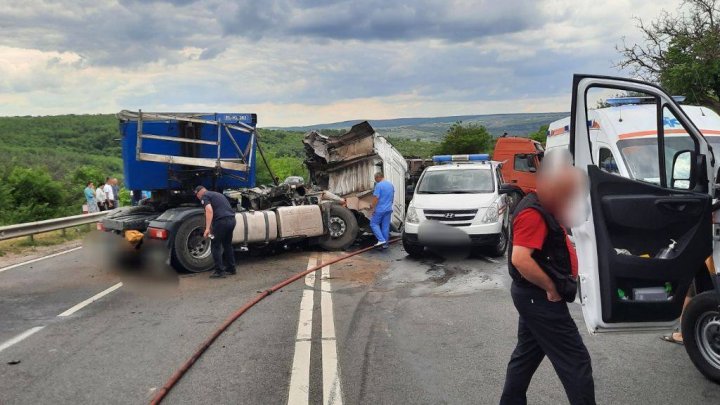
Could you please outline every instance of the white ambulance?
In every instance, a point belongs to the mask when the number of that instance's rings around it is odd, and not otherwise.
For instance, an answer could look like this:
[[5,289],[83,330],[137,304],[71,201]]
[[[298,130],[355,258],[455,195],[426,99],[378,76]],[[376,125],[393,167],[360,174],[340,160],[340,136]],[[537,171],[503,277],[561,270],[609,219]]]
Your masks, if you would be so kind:
[[[657,137],[657,109],[655,101],[652,97],[619,97],[604,100],[603,104],[609,107],[593,109],[587,111],[593,162],[604,171],[659,185],[660,180]],[[681,105],[682,110],[688,115],[711,145],[715,151],[720,151],[720,116],[707,107]],[[686,149],[691,140],[676,117],[666,109],[663,117],[665,160],[670,162],[675,152]],[[570,117],[550,123],[545,151],[549,156],[555,149],[569,149]],[[683,97],[673,97],[678,102],[684,101]]]
[[[586,75],[574,75],[571,118],[551,124],[547,149],[568,148],[576,166],[587,174],[589,188],[584,211],[588,214],[572,227],[579,263],[579,296],[586,324],[590,332],[669,331],[682,313],[682,329],[685,349],[697,369],[709,379],[720,383],[720,206],[717,202],[720,189],[720,117],[708,108],[683,106],[657,86],[632,79]],[[683,310],[683,302],[694,281],[697,294]],[[618,94],[630,94],[637,97],[612,98]]]

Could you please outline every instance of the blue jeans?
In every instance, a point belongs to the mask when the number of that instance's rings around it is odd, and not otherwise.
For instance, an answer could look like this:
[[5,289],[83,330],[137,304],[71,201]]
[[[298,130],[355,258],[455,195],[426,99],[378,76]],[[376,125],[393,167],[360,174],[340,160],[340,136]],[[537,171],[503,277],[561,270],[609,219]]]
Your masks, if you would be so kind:
[[370,221],[370,226],[374,234],[378,241],[384,243],[388,242],[389,238],[391,220],[393,211],[387,211],[385,212],[374,212],[372,217]]

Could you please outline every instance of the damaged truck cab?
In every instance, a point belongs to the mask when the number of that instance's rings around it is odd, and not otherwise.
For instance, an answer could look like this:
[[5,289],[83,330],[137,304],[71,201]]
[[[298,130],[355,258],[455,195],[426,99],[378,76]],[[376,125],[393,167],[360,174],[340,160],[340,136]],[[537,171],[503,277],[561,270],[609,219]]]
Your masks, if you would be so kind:
[[[329,138],[314,132],[307,134],[304,140],[308,154],[307,164],[313,181],[308,185],[293,183],[255,187],[256,151],[259,147],[256,128],[257,118],[255,114],[202,114],[148,113],[123,111],[119,115],[126,186],[135,191],[152,190],[152,198],[143,200],[139,206],[116,209],[103,219],[99,226],[103,230],[123,236],[138,248],[147,238],[167,247],[169,263],[177,270],[193,272],[207,271],[213,267],[210,240],[203,237],[205,222],[203,209],[191,190],[198,185],[224,193],[236,210],[237,225],[233,234],[233,244],[240,250],[284,247],[302,242],[317,245],[328,250],[343,250],[353,243],[370,216],[368,199],[372,194],[372,176],[377,171],[384,171],[402,194],[406,167],[403,157],[366,122],[356,125],[345,135]],[[399,228],[404,208],[404,194],[396,196],[396,217],[393,225]],[[143,233],[142,240],[127,236]]]

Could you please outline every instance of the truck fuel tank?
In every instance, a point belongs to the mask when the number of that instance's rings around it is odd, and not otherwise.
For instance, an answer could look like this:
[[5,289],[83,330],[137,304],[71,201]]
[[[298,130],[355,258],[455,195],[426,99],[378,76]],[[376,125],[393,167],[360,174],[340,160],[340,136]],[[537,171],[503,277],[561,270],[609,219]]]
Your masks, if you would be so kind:
[[275,211],[249,211],[236,214],[236,226],[234,230],[232,242],[235,244],[271,242],[278,239],[278,234],[277,217]]

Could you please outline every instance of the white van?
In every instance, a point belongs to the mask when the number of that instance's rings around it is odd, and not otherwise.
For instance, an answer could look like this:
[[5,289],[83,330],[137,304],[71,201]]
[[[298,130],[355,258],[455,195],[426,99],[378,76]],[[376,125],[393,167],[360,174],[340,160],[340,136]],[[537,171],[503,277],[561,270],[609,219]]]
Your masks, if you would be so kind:
[[503,181],[499,162],[490,161],[489,156],[484,153],[474,155],[446,155],[432,157],[435,165],[425,169],[419,179],[407,212],[402,237],[404,249],[411,256],[421,256],[425,248],[423,236],[419,235],[421,227],[426,221],[434,221],[464,231],[468,237],[467,242],[474,246],[487,246],[490,255],[501,256],[505,254],[508,241],[508,215],[503,186]]
[[[604,171],[655,184],[659,184],[656,107],[654,99],[643,97],[623,97],[606,100],[613,106],[587,111],[593,162]],[[709,142],[715,151],[720,151],[720,116],[710,109],[703,107],[682,105],[682,109],[695,124]],[[663,118],[665,140],[666,160],[670,161],[676,151],[687,149],[688,135],[676,117],[668,113]],[[546,145],[546,154],[551,154],[553,150],[560,148],[565,149],[569,148],[570,117],[550,123]]]

